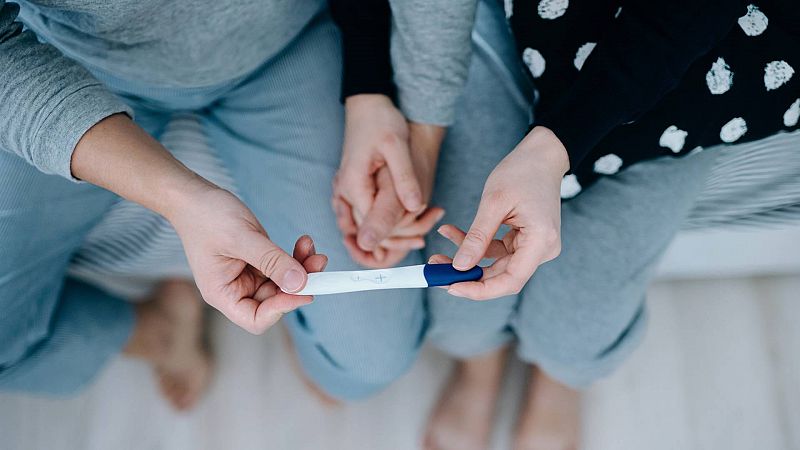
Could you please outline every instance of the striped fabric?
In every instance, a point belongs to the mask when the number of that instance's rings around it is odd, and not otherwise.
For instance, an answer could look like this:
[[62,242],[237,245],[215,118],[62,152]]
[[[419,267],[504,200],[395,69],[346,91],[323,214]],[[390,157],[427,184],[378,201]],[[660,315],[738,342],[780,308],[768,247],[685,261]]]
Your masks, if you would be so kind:
[[[76,254],[69,270],[70,274],[84,280],[92,282],[113,292],[129,295],[142,295],[151,282],[168,277],[190,277],[191,273],[179,238],[167,220],[137,204],[122,199],[115,204],[104,218],[89,234],[82,249]],[[219,159],[208,146],[202,127],[196,117],[189,114],[180,114],[171,119],[160,140],[174,156],[188,167],[212,182],[235,193],[236,191],[232,178]]]
[[[800,219],[800,130],[792,133],[782,133],[760,141],[713,149],[722,152],[703,192],[685,226],[689,229],[728,226],[773,226]],[[165,219],[134,203],[120,200],[90,234],[81,250],[75,257],[70,270],[71,274],[111,290],[130,295],[141,292],[142,287],[167,276],[191,276],[178,236]],[[162,142],[175,156],[190,168],[217,184],[235,192],[233,181],[217,157],[208,146],[200,123],[192,115],[179,115],[172,120],[162,136]]]

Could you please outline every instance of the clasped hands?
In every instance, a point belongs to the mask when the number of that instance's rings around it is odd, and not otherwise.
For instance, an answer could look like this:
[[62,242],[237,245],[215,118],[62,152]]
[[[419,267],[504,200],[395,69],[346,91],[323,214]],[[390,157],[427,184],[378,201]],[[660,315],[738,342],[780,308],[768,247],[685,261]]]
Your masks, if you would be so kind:
[[[333,207],[344,238],[344,244],[355,261],[367,267],[380,268],[396,265],[411,251],[425,247],[424,237],[444,215],[444,209],[428,206],[433,188],[439,149],[444,135],[444,128],[408,122],[387,96],[368,94],[348,97],[346,104],[346,125],[344,151],[340,168],[334,182]],[[569,165],[566,149],[551,131],[537,126],[494,170],[486,182],[478,211],[470,229],[466,232],[453,225],[445,224],[437,231],[459,247],[453,259],[439,254],[430,257],[430,263],[452,263],[456,269],[466,270],[476,265],[484,258],[494,259],[493,263],[484,269],[483,280],[453,284],[448,289],[451,294],[476,300],[485,300],[517,293],[522,289],[539,265],[556,257],[560,252],[560,182]],[[510,230],[499,239],[493,238],[504,223]]]

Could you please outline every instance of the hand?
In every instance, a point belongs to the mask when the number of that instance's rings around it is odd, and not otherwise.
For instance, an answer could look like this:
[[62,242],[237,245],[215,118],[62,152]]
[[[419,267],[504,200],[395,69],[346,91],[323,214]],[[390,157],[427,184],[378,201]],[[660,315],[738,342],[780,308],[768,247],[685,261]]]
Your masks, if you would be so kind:
[[[334,182],[334,195],[332,201],[340,229],[345,237],[344,242],[354,260],[367,267],[385,267],[396,264],[411,250],[424,247],[424,237],[445,212],[440,208],[410,210],[402,202],[403,193],[396,188],[396,177],[392,176],[391,164],[366,165],[354,163],[366,157],[373,161],[386,159],[375,151],[382,147],[404,161],[410,161],[413,172],[413,179],[421,193],[424,204],[430,200],[439,149],[445,131],[440,127],[412,123],[409,127],[402,114],[387,97],[380,95],[358,95],[347,99],[347,124],[344,154],[341,167]],[[357,185],[367,186],[368,195],[361,195]],[[367,183],[352,181],[367,178]]]
[[262,333],[285,313],[310,302],[310,296],[293,296],[280,291],[296,292],[306,284],[307,272],[322,271],[328,258],[316,254],[311,239],[305,235],[296,242],[293,258],[271,242],[262,226],[245,205],[230,193],[219,188],[188,169],[178,161],[160,144],[123,114],[108,117],[97,123],[82,136],[72,155],[71,168],[73,175],[77,178],[105,188],[160,214],[171,222],[181,239],[197,285],[205,300],[236,324],[253,333]]
[[233,322],[252,333],[260,334],[274,324],[286,313],[311,302],[313,297],[292,295],[282,292],[281,287],[288,292],[296,292],[304,287],[308,272],[322,271],[327,263],[327,257],[316,253],[310,237],[304,236],[297,240],[292,257],[270,241],[265,230],[246,206],[230,193],[218,188],[210,188],[198,194],[176,216],[168,217],[181,238],[198,287],[204,299]]
[[[348,97],[346,101],[346,124],[343,156],[336,179],[337,192],[353,209],[354,216],[358,222],[363,219],[371,208],[378,189],[375,176],[380,169],[386,167],[390,175],[400,203],[406,211],[420,213],[425,207],[420,186],[416,178],[408,146],[409,132],[405,118],[387,96],[376,94],[363,94]],[[379,237],[371,234],[371,229],[359,233],[358,240],[359,246],[366,250],[372,250],[380,241]]]
[[[477,214],[467,233],[450,224],[440,228],[440,233],[460,247],[451,263],[459,270],[466,270],[476,265],[483,258],[496,259],[485,271],[481,281],[457,283],[449,287],[448,292],[453,295],[478,300],[484,300],[519,293],[539,265],[557,257],[561,250],[560,233],[560,182],[569,167],[569,160],[565,148],[554,134],[547,128],[537,126],[493,171],[486,182]],[[511,229],[499,240],[493,238],[502,224],[508,225]],[[433,255],[432,262],[451,262],[445,255]]]
[[363,221],[361,226],[373,226],[377,235],[386,236],[372,251],[363,250],[358,244],[356,237],[359,231],[359,226],[354,219],[351,208],[340,196],[334,195],[333,202],[338,225],[344,236],[344,244],[353,259],[361,265],[372,268],[382,268],[394,266],[406,257],[409,251],[424,248],[425,244],[424,237],[444,215],[444,210],[440,208],[429,208],[419,216],[406,212],[399,203],[387,170],[383,167],[376,175],[376,184],[378,191],[372,208]]

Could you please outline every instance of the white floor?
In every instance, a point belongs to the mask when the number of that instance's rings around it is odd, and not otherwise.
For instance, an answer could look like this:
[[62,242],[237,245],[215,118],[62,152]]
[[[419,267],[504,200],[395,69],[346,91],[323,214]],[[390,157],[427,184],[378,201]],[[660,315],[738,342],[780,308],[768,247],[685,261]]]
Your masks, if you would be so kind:
[[[650,290],[651,318],[647,341],[617,374],[593,387],[586,395],[584,447],[591,450],[800,449],[800,297],[800,275],[768,278],[660,282]],[[89,391],[73,400],[55,400],[0,394],[0,449],[263,449],[398,450],[418,448],[421,427],[450,363],[441,355],[427,349],[412,371],[386,392],[366,402],[334,409],[321,408],[308,394],[292,372],[277,329],[261,337],[251,336],[218,319],[212,324],[220,368],[207,400],[191,415],[174,415],[159,399],[147,368],[135,362],[121,359],[113,362]],[[511,368],[500,409],[493,449],[506,449],[523,377],[523,369],[518,364]]]

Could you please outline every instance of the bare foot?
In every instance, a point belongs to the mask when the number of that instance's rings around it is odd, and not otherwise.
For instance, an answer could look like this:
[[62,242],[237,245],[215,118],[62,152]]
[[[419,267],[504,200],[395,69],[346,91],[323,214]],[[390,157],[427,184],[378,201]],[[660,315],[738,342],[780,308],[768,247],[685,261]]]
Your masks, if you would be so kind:
[[424,450],[482,450],[488,447],[494,420],[494,415],[507,357],[507,349],[501,349],[481,356],[458,362],[440,397],[428,424],[423,443]]
[[124,351],[128,355],[144,359],[152,365],[158,378],[161,392],[170,404],[177,410],[184,411],[193,408],[208,386],[212,372],[212,363],[210,354],[204,341],[203,328],[203,303],[198,291],[192,282],[181,280],[170,280],[161,283],[155,291],[150,301],[137,305],[136,310],[137,323],[133,335]]
[[526,399],[518,421],[515,439],[514,450],[575,450],[579,449],[580,431],[580,421],[581,401],[579,392],[552,379],[537,368],[533,366],[530,378]]

